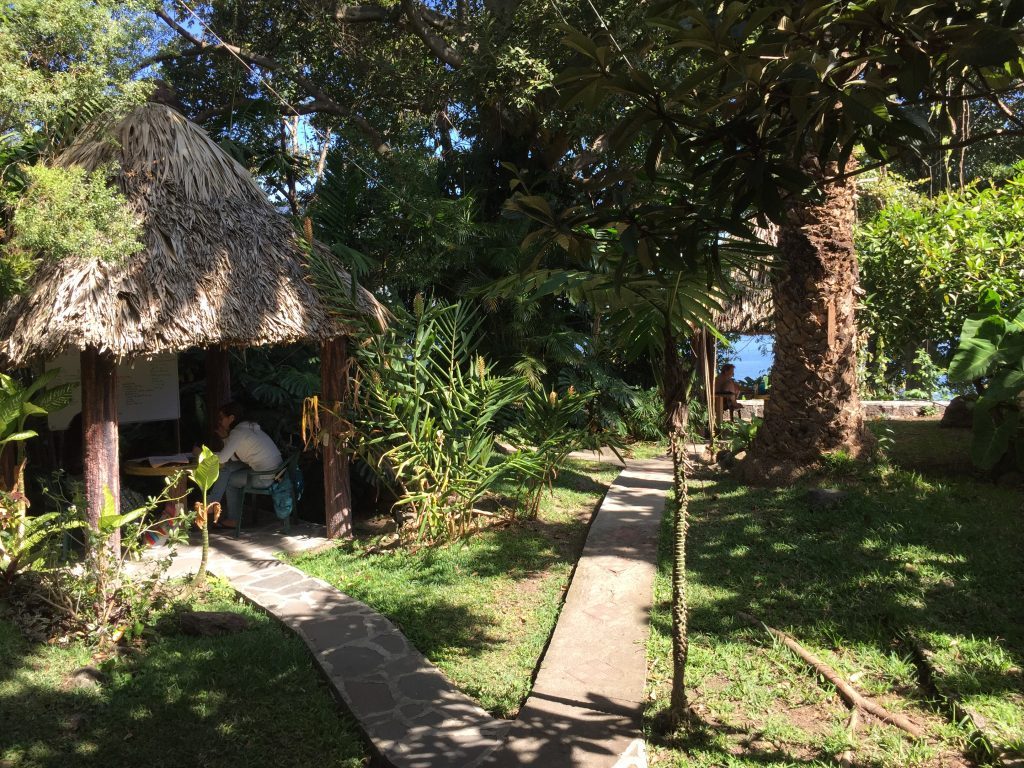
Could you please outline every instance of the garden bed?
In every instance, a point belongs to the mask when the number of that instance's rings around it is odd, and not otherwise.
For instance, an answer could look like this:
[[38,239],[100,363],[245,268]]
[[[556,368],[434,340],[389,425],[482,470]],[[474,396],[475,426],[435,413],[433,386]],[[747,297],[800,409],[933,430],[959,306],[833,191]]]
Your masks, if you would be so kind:
[[[943,468],[963,455],[970,438],[932,424],[908,424],[896,433],[892,454],[915,470],[914,457],[923,457],[925,471],[939,469],[938,475],[891,467],[865,468],[837,460],[821,484],[846,490],[849,496],[833,508],[810,505],[804,488],[750,489],[723,475],[699,477],[694,483],[688,563],[691,590],[689,692],[704,727],[652,740],[653,764],[699,766],[834,764],[840,754],[853,747],[853,764],[864,766],[955,766],[969,764],[967,756],[984,757],[985,741],[1013,755],[1024,751],[1024,537],[1021,492],[965,477],[949,481]],[[859,690],[924,727],[929,738],[919,742],[867,716],[853,738],[847,732],[849,709],[788,650],[736,616],[745,611],[792,635]],[[667,705],[670,670],[670,551],[666,526],[649,650],[653,701],[648,714],[651,725]],[[925,649],[933,679],[925,680],[919,665],[921,648]],[[955,724],[968,711],[981,717]]]
[[560,474],[552,497],[545,496],[537,521],[493,524],[465,539],[440,546],[410,550],[374,551],[374,538],[357,539],[352,545],[335,548],[323,553],[292,558],[290,562],[310,574],[323,579],[390,618],[428,659],[439,668],[462,690],[498,717],[514,717],[530,690],[534,671],[555,623],[570,575],[582,549],[590,520],[619,468],[572,461]]
[[0,617],[0,764],[5,768],[100,766],[166,766],[201,765],[249,768],[314,765],[335,768],[365,766],[368,752],[350,718],[343,715],[315,671],[304,644],[262,613],[238,603],[229,588],[217,586],[196,608],[235,612],[248,618],[251,628],[236,634],[204,638],[173,634],[152,634],[143,642],[99,663],[93,656],[94,649],[78,641],[62,646],[28,642],[8,619]]

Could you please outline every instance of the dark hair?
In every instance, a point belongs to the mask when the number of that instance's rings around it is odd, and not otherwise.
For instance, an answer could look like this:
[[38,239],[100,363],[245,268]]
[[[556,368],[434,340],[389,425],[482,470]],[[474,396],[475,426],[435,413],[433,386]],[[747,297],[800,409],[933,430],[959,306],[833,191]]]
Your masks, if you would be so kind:
[[234,424],[237,424],[243,421],[245,412],[243,407],[240,403],[234,402],[228,402],[219,407],[219,412],[224,415],[234,417]]
[[721,367],[721,372],[724,373],[730,370],[735,372],[735,365],[730,363],[726,363]]

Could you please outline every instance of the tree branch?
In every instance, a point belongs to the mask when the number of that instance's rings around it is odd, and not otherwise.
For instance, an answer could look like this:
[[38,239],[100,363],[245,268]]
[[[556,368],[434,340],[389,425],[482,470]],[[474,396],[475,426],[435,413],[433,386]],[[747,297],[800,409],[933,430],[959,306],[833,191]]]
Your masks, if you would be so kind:
[[891,713],[880,705],[858,693],[834,670],[808,651],[787,633],[765,624],[752,615],[740,612],[736,616],[753,625],[762,627],[773,637],[780,641],[835,687],[838,693],[849,706],[858,708],[867,712],[879,719],[902,729],[916,738],[923,738],[927,735],[922,728],[900,713]]
[[464,64],[464,57],[448,45],[446,41],[433,31],[428,28],[421,14],[421,5],[415,0],[401,0],[401,6],[415,34],[424,42],[427,47],[442,63],[450,66],[456,70]]
[[1003,114],[1005,118],[1019,128],[1024,128],[1024,123],[999,96],[997,92],[992,89],[985,74],[979,68],[975,67],[975,73],[987,90],[986,98]]
[[395,22],[401,14],[401,9],[398,5],[388,7],[373,5],[343,5],[336,5],[333,14],[336,21],[349,24],[382,22],[386,21]]
[[[378,153],[386,153],[389,148],[382,134],[364,118],[353,113],[331,98],[309,79],[295,72],[285,71],[281,73],[290,79],[307,93],[314,100],[293,105],[281,104],[283,113],[300,114],[324,113],[333,114],[351,121],[371,139]],[[224,42],[210,43],[197,38],[160,8],[154,13],[178,34],[193,44],[192,48],[175,56],[214,54],[234,56],[246,63],[274,72],[282,71],[280,63],[273,59]]]
[[279,64],[274,60],[268,57],[248,51],[240,47],[223,42],[219,43],[208,43],[196,37],[160,8],[154,13],[172,28],[175,32],[189,41],[201,52],[209,51],[222,52],[235,55],[248,62],[270,70],[275,70],[279,68]]
[[[328,8],[323,9],[328,13],[332,14],[337,22],[344,24],[359,24],[364,23],[397,22],[406,10],[400,5],[387,6],[373,5],[358,5],[336,4],[332,11]],[[423,21],[439,30],[449,29],[454,26],[454,20],[435,10],[421,5],[418,10]]]

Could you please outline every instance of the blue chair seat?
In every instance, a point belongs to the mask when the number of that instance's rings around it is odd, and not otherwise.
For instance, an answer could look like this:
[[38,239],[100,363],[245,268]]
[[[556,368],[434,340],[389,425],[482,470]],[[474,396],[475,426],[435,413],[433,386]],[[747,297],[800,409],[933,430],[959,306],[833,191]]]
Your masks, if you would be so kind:
[[237,519],[235,537],[239,536],[244,515],[246,497],[250,495],[272,496],[271,484],[286,478],[290,489],[292,504],[291,514],[284,521],[284,531],[290,531],[290,519],[296,514],[298,498],[295,479],[300,452],[296,451],[287,457],[282,464],[273,469],[259,472],[251,470],[248,472],[246,485],[242,488],[242,506]]

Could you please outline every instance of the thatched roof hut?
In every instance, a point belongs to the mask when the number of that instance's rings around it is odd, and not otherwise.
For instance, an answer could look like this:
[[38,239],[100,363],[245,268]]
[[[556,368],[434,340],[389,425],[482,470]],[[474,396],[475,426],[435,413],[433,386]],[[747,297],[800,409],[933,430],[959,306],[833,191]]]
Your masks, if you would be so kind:
[[[144,250],[121,264],[71,258],[42,264],[25,292],[0,309],[0,365],[15,367],[72,350],[80,350],[86,493],[89,517],[96,526],[107,494],[118,508],[119,488],[117,361],[207,347],[207,399],[229,396],[224,347],[312,342],[321,344],[322,400],[329,404],[342,399],[345,387],[345,328],[329,311],[309,280],[306,244],[272,205],[247,171],[219,148],[201,129],[167,106],[153,103],[138,108],[118,122],[89,131],[59,158],[60,165],[77,165],[91,171],[110,163],[118,165],[115,181],[142,222]],[[325,493],[329,535],[345,535],[351,528],[347,460],[333,451],[325,451]],[[356,303],[383,325],[387,313],[371,295],[360,288]],[[339,271],[338,278],[351,287],[351,276]],[[223,400],[214,399],[211,415]]]
[[[115,181],[144,225],[144,250],[124,263],[102,263],[71,258],[42,264],[26,292],[9,303],[0,314],[0,362],[12,367],[70,350],[92,347],[121,359],[221,345],[252,346],[308,341],[323,342],[346,331],[330,315],[307,278],[305,244],[286,219],[275,210],[247,170],[227,155],[203,130],[167,106],[153,103],[141,106],[114,125],[90,133],[67,150],[57,162],[93,170],[110,162],[120,166]],[[361,289],[359,299],[367,313],[383,321],[384,311],[372,295]]]

